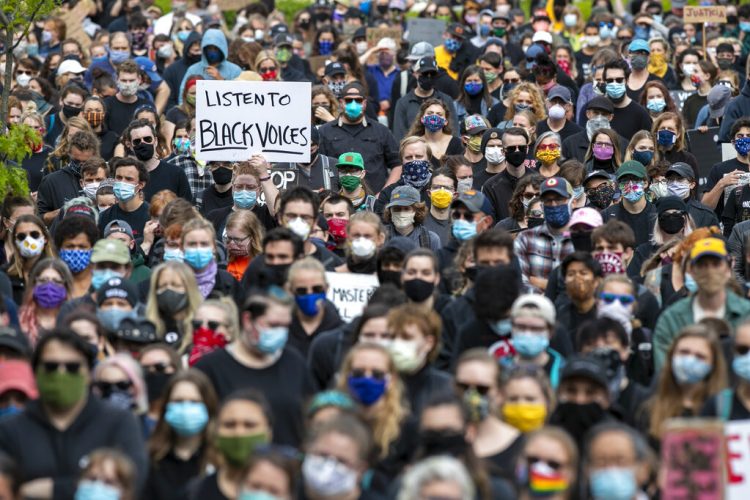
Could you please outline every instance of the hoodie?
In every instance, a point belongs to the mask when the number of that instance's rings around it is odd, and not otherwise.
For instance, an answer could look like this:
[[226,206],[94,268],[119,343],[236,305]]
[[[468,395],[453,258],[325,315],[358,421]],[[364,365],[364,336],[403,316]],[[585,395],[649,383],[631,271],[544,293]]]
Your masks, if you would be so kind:
[[750,80],[748,80],[743,87],[741,93],[730,101],[726,106],[725,111],[720,130],[719,137],[719,142],[726,143],[731,142],[730,131],[733,124],[740,118],[750,115]]
[[201,61],[194,64],[188,68],[182,80],[177,97],[179,104],[182,104],[182,95],[185,83],[192,76],[198,75],[210,80],[212,79],[205,70],[210,66],[205,56],[205,49],[209,46],[215,46],[222,52],[224,59],[216,67],[222,77],[226,80],[234,80],[239,76],[242,70],[239,66],[227,60],[228,54],[228,49],[227,40],[223,32],[218,29],[208,29],[203,36],[201,44]]
[[189,50],[190,46],[196,43],[201,43],[202,36],[198,31],[191,32],[183,45],[183,50],[182,57],[176,60],[165,69],[162,80],[166,81],[170,89],[170,95],[166,110],[178,104],[178,94],[183,78],[189,67],[193,65],[195,61],[191,61],[189,54]]

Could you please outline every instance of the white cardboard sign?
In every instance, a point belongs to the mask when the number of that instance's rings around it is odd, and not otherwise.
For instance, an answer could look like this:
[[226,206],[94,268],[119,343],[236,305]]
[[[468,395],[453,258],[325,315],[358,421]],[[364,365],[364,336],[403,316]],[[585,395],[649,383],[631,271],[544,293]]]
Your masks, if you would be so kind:
[[337,307],[342,320],[348,322],[361,315],[363,310],[367,304],[371,295],[379,285],[378,279],[376,275],[349,273],[327,272],[326,275],[329,286],[327,294],[327,298]]

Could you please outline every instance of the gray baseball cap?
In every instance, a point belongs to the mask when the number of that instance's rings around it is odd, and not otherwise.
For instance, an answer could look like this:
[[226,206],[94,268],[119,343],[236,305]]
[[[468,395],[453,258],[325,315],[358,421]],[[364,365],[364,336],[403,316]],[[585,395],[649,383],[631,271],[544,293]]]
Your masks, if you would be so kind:
[[390,197],[390,201],[386,207],[386,208],[390,208],[394,206],[409,206],[422,201],[419,192],[413,186],[403,185],[395,188]]
[[408,56],[407,55],[407,60],[412,61],[416,61],[424,57],[435,57],[434,48],[430,43],[426,42],[418,42],[412,47]]

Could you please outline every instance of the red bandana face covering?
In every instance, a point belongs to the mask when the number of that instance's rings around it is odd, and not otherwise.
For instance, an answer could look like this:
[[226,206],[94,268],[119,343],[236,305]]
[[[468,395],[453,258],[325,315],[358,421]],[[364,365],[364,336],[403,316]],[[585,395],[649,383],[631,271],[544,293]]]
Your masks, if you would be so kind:
[[201,357],[217,349],[225,347],[227,344],[227,340],[224,335],[203,326],[202,326],[193,332],[193,346],[189,356],[189,366],[193,366]]

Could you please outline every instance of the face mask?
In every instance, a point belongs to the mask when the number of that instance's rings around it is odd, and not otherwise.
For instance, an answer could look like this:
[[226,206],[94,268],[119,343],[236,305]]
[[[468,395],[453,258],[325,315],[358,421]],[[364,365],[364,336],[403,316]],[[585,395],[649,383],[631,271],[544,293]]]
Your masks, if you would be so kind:
[[597,187],[588,191],[587,196],[590,203],[595,207],[602,210],[608,207],[611,203],[615,193],[614,187],[609,183],[605,183]]
[[262,431],[258,433],[240,436],[217,436],[215,443],[218,450],[223,458],[233,467],[240,467],[245,465],[254,452],[256,448],[268,444],[270,441],[268,435]]
[[342,91],[346,84],[346,82],[344,81],[339,81],[337,82],[330,82],[329,81],[328,86],[331,91],[336,97],[340,96]]
[[132,410],[135,405],[134,398],[127,389],[123,390],[119,389],[110,389],[106,391],[102,391],[101,398],[106,401],[111,405],[122,410]]
[[613,82],[614,83],[606,83],[606,93],[609,98],[616,102],[618,102],[623,99],[626,92],[626,84]]
[[189,248],[184,251],[184,260],[189,266],[195,270],[201,270],[208,266],[214,259],[213,248]]
[[97,317],[105,329],[110,332],[116,332],[121,322],[126,318],[136,318],[136,313],[132,310],[128,310],[117,308],[111,308],[107,309],[101,309],[97,310]]
[[67,291],[64,286],[53,282],[46,283],[41,283],[36,285],[33,290],[33,299],[42,309],[55,309],[61,306],[67,297]]
[[111,269],[95,269],[92,273],[92,277],[91,284],[94,290],[98,290],[106,283],[111,279],[117,277],[123,278],[121,274]]
[[639,151],[635,150],[632,155],[633,159],[645,166],[649,165],[653,159],[654,155],[654,152],[649,150],[643,151]]
[[468,178],[458,179],[457,184],[457,189],[458,193],[462,193],[472,189],[473,185],[473,177],[466,177]]
[[734,140],[734,146],[739,156],[747,156],[750,151],[750,138],[739,138]]
[[361,237],[352,240],[351,245],[351,250],[352,254],[360,258],[368,259],[374,255],[376,250],[376,244],[371,240],[367,238]]
[[590,141],[592,140],[593,136],[598,130],[602,129],[606,129],[610,128],[610,122],[607,118],[600,116],[587,120],[586,127],[587,135]]
[[438,209],[445,209],[449,207],[451,202],[453,198],[453,194],[446,189],[440,188],[439,189],[435,189],[430,192],[430,198],[432,206]]
[[256,328],[258,331],[258,340],[255,348],[263,354],[275,354],[283,349],[287,342],[288,338],[288,328],[284,327],[277,327],[273,328]]
[[312,454],[308,454],[305,458],[302,465],[302,474],[306,489],[318,496],[324,498],[334,498],[341,497],[353,491],[357,485],[357,473],[339,461],[331,457],[325,457]]
[[219,167],[211,172],[213,179],[215,184],[222,185],[226,185],[230,183],[232,178],[233,173],[232,169],[227,168],[223,167]]
[[136,193],[136,186],[132,184],[126,182],[120,181],[115,181],[113,188],[115,196],[118,201],[126,203],[134,198]]
[[171,261],[184,262],[184,254],[181,249],[177,248],[175,249],[165,249],[163,259],[164,263],[165,262]]
[[0,408],[0,419],[14,415],[21,414],[25,409],[12,404],[4,408]]
[[478,423],[485,420],[490,415],[490,406],[488,397],[481,395],[474,387],[464,391],[463,397],[464,405],[468,412],[470,421],[474,423]]
[[566,112],[565,108],[558,104],[557,104],[550,107],[548,114],[549,118],[555,120],[561,120],[565,118]]
[[404,229],[413,226],[415,218],[415,212],[402,212],[398,213],[391,213],[391,220],[397,229]]
[[494,164],[501,164],[505,161],[506,157],[503,153],[503,147],[487,147],[485,151],[485,157],[489,163]]
[[599,45],[601,41],[600,37],[597,35],[589,35],[591,36],[586,36],[582,37],[582,45],[586,47],[595,47]]
[[160,47],[157,51],[157,56],[160,58],[164,59],[168,59],[172,57],[174,53],[172,46],[169,44],[165,44]]
[[320,40],[318,44],[319,48],[319,54],[322,55],[329,55],[332,53],[334,44],[333,41],[327,40]]
[[481,135],[471,136],[467,143],[467,148],[474,153],[481,153]]
[[136,95],[139,87],[139,85],[137,81],[133,82],[118,82],[117,84],[119,92],[125,97],[131,97]]
[[741,355],[736,354],[732,362],[732,368],[736,375],[745,381],[750,381],[750,352],[749,354]]
[[689,197],[691,189],[690,184],[682,181],[667,181],[667,187],[669,195],[676,196],[683,200]]
[[39,397],[42,402],[57,410],[68,410],[83,399],[87,390],[87,386],[83,374],[79,373],[62,373],[58,372],[48,373],[41,368],[36,371],[36,381],[39,393]]
[[345,106],[345,113],[348,119],[353,120],[351,121],[358,120],[362,116],[363,110],[363,105],[356,101],[350,101]]
[[458,51],[461,47],[462,43],[459,41],[452,38],[449,38],[444,41],[444,46],[447,52],[452,53],[454,53]]
[[428,183],[431,178],[430,162],[425,160],[415,160],[403,163],[402,178],[406,184],[414,187],[419,190]]
[[463,242],[471,239],[476,236],[477,232],[476,222],[469,222],[463,219],[458,219],[452,222],[452,234],[459,242]]
[[320,310],[319,302],[325,301],[326,295],[325,293],[314,293],[295,296],[295,301],[299,309],[305,316],[312,317],[317,315]]
[[96,128],[103,123],[104,116],[104,112],[100,111],[88,111],[83,113],[84,119],[90,124],[92,128]]
[[629,500],[635,497],[638,489],[635,473],[632,469],[620,467],[611,467],[592,471],[590,479],[590,486],[592,497],[596,500]]
[[26,52],[29,58],[30,57],[38,57],[39,49],[39,45],[37,44],[28,44],[26,47]]
[[130,58],[130,52],[126,50],[110,50],[110,60],[112,64],[117,65],[121,63]]
[[447,429],[441,430],[424,430],[419,433],[419,445],[425,457],[430,457],[444,455],[448,455],[454,457],[462,457],[466,452],[468,446],[463,432]]
[[154,144],[148,144],[143,142],[133,147],[134,152],[137,158],[141,161],[145,162],[151,160],[154,156],[155,149],[154,148]]
[[160,373],[152,373],[146,372],[144,378],[147,389],[149,403],[159,400],[162,396],[165,388],[172,374]]
[[659,130],[657,133],[657,143],[661,146],[666,147],[670,147],[675,144],[676,140],[676,135],[674,132],[667,130]]
[[530,332],[519,331],[513,333],[512,340],[513,346],[520,356],[526,358],[534,358],[546,350],[549,345],[549,339],[545,336]]
[[381,52],[378,57],[378,62],[380,67],[384,69],[390,68],[393,64],[394,60],[394,56],[387,52]]
[[341,175],[339,178],[339,182],[342,187],[345,191],[352,192],[356,190],[361,184],[361,178],[357,175]]
[[277,76],[278,76],[277,70],[273,69],[275,70],[271,70],[261,73],[260,74],[264,82],[265,81],[273,81],[277,80]]
[[307,240],[311,230],[311,228],[309,224],[301,218],[298,217],[289,221],[286,226],[304,241]]
[[570,219],[570,210],[568,204],[562,204],[564,205],[552,206],[543,205],[543,208],[545,221],[550,227],[558,229],[565,227],[568,223]]
[[733,65],[733,61],[730,59],[718,59],[717,62],[719,67],[722,71],[731,69]]
[[611,160],[614,154],[614,147],[609,144],[601,146],[594,144],[592,148],[593,155],[597,160],[604,161]]
[[421,120],[426,129],[431,132],[437,132],[441,130],[445,127],[446,123],[446,119],[439,115],[431,114],[433,115],[424,115]]
[[510,425],[524,433],[531,432],[543,426],[547,415],[547,410],[544,404],[540,403],[506,403],[502,409],[503,420]]
[[663,111],[666,107],[666,103],[664,99],[652,99],[647,102],[647,109],[653,113],[659,113]]
[[587,431],[607,417],[606,411],[597,403],[579,404],[571,402],[559,403],[549,420],[549,424],[561,426],[570,433],[577,443],[581,443]]
[[261,490],[241,490],[237,500],[282,500],[276,496]]
[[546,150],[536,150],[536,158],[544,164],[549,165],[553,164],[556,160],[560,158],[561,152],[559,148],[558,149]]
[[66,263],[72,273],[77,274],[83,271],[89,266],[92,250],[63,250],[65,249],[59,251],[59,256],[61,260]]
[[527,104],[523,103],[518,103],[514,105],[515,113],[519,113],[526,110],[530,110],[531,106]]
[[75,494],[74,500],[119,500],[121,497],[120,491],[115,487],[101,481],[81,480]]
[[276,57],[279,62],[283,64],[287,63],[291,58],[292,57],[292,53],[290,49],[286,48],[279,48],[276,52]]
[[44,249],[46,240],[43,235],[38,238],[34,238],[29,235],[22,241],[15,240],[16,247],[23,258],[32,258],[41,255]]
[[520,150],[516,151],[511,151],[507,152],[505,159],[510,164],[515,167],[519,167],[525,162],[527,154],[527,150]]
[[190,152],[191,143],[190,139],[186,138],[179,138],[174,140],[174,147],[177,153],[184,155]]
[[78,116],[81,112],[81,108],[67,105],[63,105],[63,107],[62,111],[64,116],[69,119],[73,117]]
[[694,74],[697,68],[698,67],[694,64],[688,63],[682,65],[683,74],[686,76],[690,76]]
[[355,377],[350,375],[347,380],[348,387],[353,396],[364,406],[371,406],[379,400],[383,395],[387,387],[387,383],[385,379],[377,379],[373,377]]
[[480,82],[466,82],[464,85],[464,89],[467,94],[471,96],[475,96],[480,94],[483,89],[483,84]]
[[641,181],[631,181],[620,184],[620,190],[623,194],[624,199],[631,203],[635,203],[639,201],[645,194],[644,187],[644,183]]
[[675,355],[672,360],[672,373],[679,384],[695,384],[705,380],[712,370],[712,366],[700,359],[692,355]]
[[232,195],[234,204],[238,208],[248,210],[252,209],[256,205],[257,199],[257,191],[241,190],[243,191],[233,191]]
[[576,26],[577,22],[577,15],[575,14],[565,14],[563,17],[563,21],[565,26],[569,28],[574,27]]
[[186,293],[168,289],[158,292],[156,296],[158,309],[163,313],[169,316],[171,316],[185,309],[188,305],[188,298]]
[[435,283],[419,279],[411,279],[403,282],[403,288],[406,295],[411,301],[419,303],[423,302],[433,295],[435,287]]
[[512,330],[512,323],[509,318],[505,318],[490,323],[490,326],[494,333],[501,337],[507,337],[511,334]]
[[32,77],[30,75],[23,73],[25,74],[18,74],[16,77],[16,81],[20,87],[27,87]]
[[[367,51],[369,47],[367,41],[360,41],[355,44],[356,50],[359,56],[363,54]],[[361,8],[361,3],[360,6]]]
[[209,64],[215,64],[220,62],[224,59],[222,53],[218,50],[206,50],[204,52],[206,60]]
[[630,59],[632,69],[639,71],[645,69],[648,65],[648,55],[636,54],[638,55],[632,55]]
[[485,78],[488,84],[489,85],[490,85],[497,80],[498,76],[497,72],[493,71],[485,70],[484,73]]
[[184,401],[178,402],[168,402],[164,418],[167,424],[180,436],[193,436],[203,431],[207,424],[209,419],[208,411],[205,404],[201,402]]
[[412,374],[419,370],[423,365],[427,353],[419,350],[419,344],[415,341],[409,341],[394,339],[390,345],[389,350],[397,370],[401,373]]

